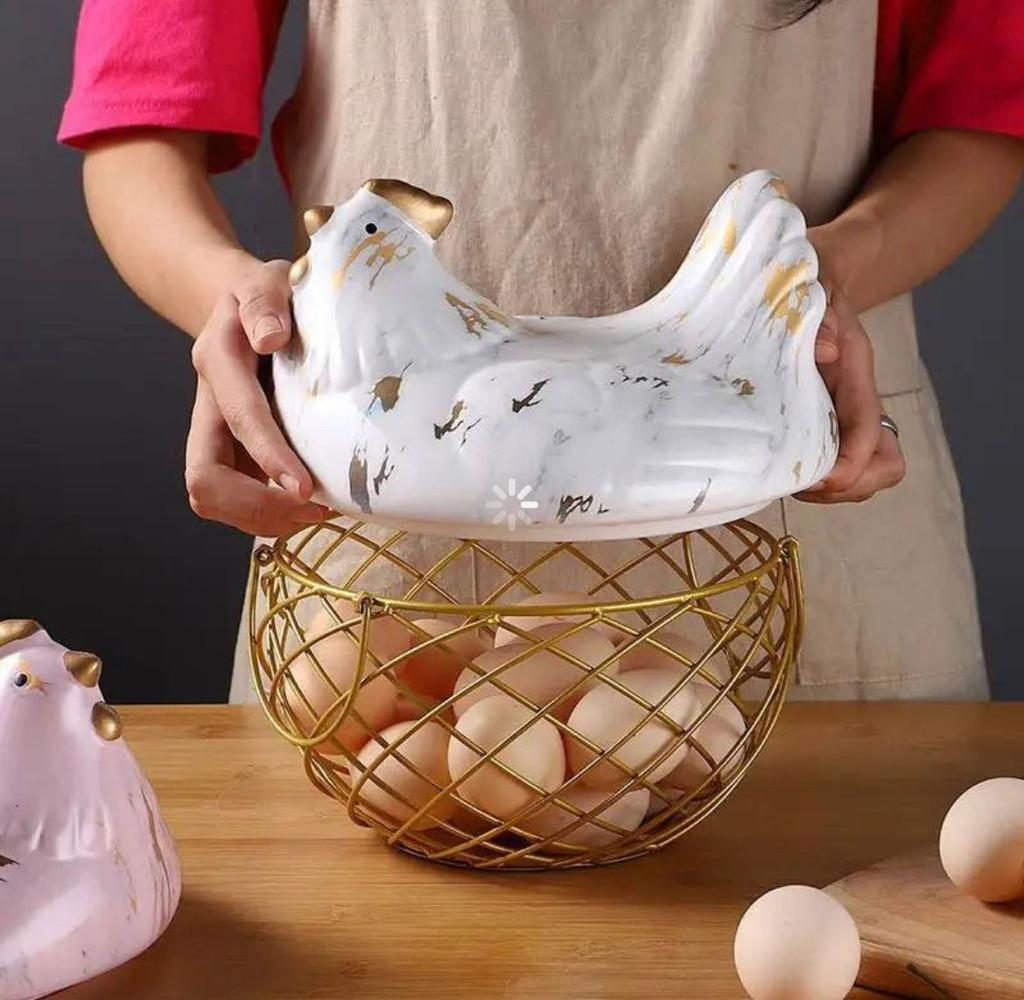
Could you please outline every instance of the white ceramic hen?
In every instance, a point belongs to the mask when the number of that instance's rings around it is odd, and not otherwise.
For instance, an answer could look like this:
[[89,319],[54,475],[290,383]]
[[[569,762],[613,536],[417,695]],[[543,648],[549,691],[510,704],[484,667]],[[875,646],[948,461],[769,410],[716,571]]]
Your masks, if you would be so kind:
[[312,246],[291,270],[298,335],[291,350],[274,358],[276,402],[283,426],[318,482],[318,498],[341,511],[427,533],[483,538],[514,534],[524,540],[577,540],[630,537],[691,529],[744,516],[823,477],[835,460],[838,434],[832,405],[814,364],[814,340],[826,303],[803,218],[775,176],[760,170],[738,180],[721,196],[677,273],[662,291],[638,307],[605,318],[510,316],[443,268],[432,245],[451,217],[451,203],[397,180],[371,180],[343,205],[305,213]]
[[34,621],[0,621],[0,1000],[32,1000],[111,969],[143,951],[163,932],[177,908],[181,886],[180,862],[150,786],[122,738],[118,714],[102,702],[98,682],[101,661],[91,654],[72,652],[54,642]]

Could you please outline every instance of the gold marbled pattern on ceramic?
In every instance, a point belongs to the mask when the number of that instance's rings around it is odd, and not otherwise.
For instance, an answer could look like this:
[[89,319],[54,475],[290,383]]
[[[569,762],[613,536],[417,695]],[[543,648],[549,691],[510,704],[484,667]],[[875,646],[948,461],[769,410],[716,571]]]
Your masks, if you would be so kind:
[[457,312],[468,333],[478,338],[480,337],[481,331],[489,328],[487,313],[483,310],[466,302],[451,292],[445,292],[445,301]]
[[792,333],[796,331],[805,313],[808,294],[808,277],[811,272],[811,263],[805,259],[791,264],[779,264],[775,265],[764,292],[764,302],[771,307],[772,317],[784,320],[787,332]]
[[373,400],[380,403],[382,408],[385,412],[392,409],[398,403],[402,381],[402,375],[390,375],[379,378],[373,388]]
[[730,218],[724,226],[721,241],[723,249],[726,254],[730,254],[735,250],[737,237],[737,229],[735,219]]

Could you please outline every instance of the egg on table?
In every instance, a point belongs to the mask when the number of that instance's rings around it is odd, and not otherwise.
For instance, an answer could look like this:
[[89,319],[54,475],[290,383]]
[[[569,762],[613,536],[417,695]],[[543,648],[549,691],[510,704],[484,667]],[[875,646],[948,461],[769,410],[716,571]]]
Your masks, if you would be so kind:
[[[716,766],[728,757],[730,761],[719,773],[719,780],[726,781],[743,760],[744,754],[742,748],[729,756],[742,738],[746,730],[745,718],[735,704],[727,697],[722,697],[709,716],[693,730],[692,736],[709,756]],[[672,772],[663,779],[664,784],[677,789],[693,790],[702,784],[711,772],[711,766],[701,750],[691,745],[689,752]],[[719,693],[708,684],[698,683],[692,685],[699,704],[699,712],[703,712]]]
[[[552,710],[555,716],[564,720],[577,702],[594,683],[594,679],[587,679],[582,669],[562,656],[552,648],[534,649],[532,643],[517,641],[488,650],[475,659],[474,667],[466,667],[459,676],[455,686],[456,695],[481,678],[482,672],[494,671],[520,655],[524,658],[497,673],[495,678],[509,688],[513,689],[539,708],[562,695],[567,697]],[[552,623],[535,628],[530,635],[541,641],[553,638],[558,649],[590,666],[596,667],[615,656],[615,648],[605,636],[589,628],[558,638],[567,628],[566,623]],[[485,681],[457,699],[454,704],[456,718],[461,717],[469,707],[488,697],[503,693],[492,683]],[[612,662],[605,670],[613,673],[616,667]],[[582,679],[584,684],[574,688]]]
[[[494,757],[518,776],[547,792],[555,791],[564,782],[566,770],[564,747],[558,730],[553,724],[507,696],[497,695],[478,702],[465,711],[455,729],[487,754],[528,723],[528,727]],[[481,760],[481,754],[452,734],[448,748],[448,767],[453,780],[463,779],[456,788],[457,795],[499,818],[508,819],[536,799],[537,793],[528,785],[489,761],[465,778],[470,769]]]
[[808,886],[794,885],[777,888],[763,895],[748,908],[738,925],[734,943],[735,967],[744,988],[752,1000],[843,1000],[854,986],[860,966],[861,946],[858,929],[851,916],[839,902],[820,890]]
[[[487,645],[478,630],[472,629],[453,636],[409,656],[398,665],[395,676],[414,693],[439,701],[448,697],[453,691],[457,679],[468,664],[487,649]],[[439,638],[457,627],[444,620],[427,618],[412,621],[413,629],[409,637],[410,648],[417,646],[431,638]],[[427,633],[426,637],[420,634],[420,630]]]
[[601,809],[609,793],[583,787],[578,784],[558,795],[558,799],[586,813],[597,810],[593,817],[615,829],[608,829],[592,821],[580,822],[580,816],[556,803],[549,803],[517,824],[521,829],[542,837],[554,836],[559,843],[582,848],[595,848],[607,846],[636,830],[645,819],[651,796],[646,788],[633,789]]
[[[371,772],[358,790],[359,802],[403,824],[434,798],[450,783],[447,759],[449,733],[444,727],[434,721],[426,721],[413,732],[416,722],[400,722],[387,727],[361,749],[357,758],[358,764],[350,769],[354,782],[366,771]],[[435,826],[451,815],[455,802],[448,796],[444,796],[431,806],[428,812],[413,823],[411,829],[418,830]],[[397,757],[396,752],[408,761],[412,768]]]
[[[351,687],[356,674],[361,625],[353,625],[349,633],[339,627],[338,620],[345,622],[358,617],[358,612],[349,602],[340,600],[333,604],[338,618],[322,606],[305,629],[306,640],[311,642],[312,656],[303,652],[293,660],[289,669],[291,680],[283,677],[281,684],[287,704],[295,715],[304,735],[310,734],[318,721]],[[319,744],[318,749],[327,754],[358,751],[372,734],[392,721],[397,690],[389,678],[384,675],[362,682],[353,702],[352,709],[363,721],[350,714],[339,726],[331,739]],[[400,622],[382,616],[371,621],[367,647],[381,661],[389,660],[408,648],[408,634]],[[378,667],[372,658],[367,656],[364,678]],[[313,655],[322,669],[318,670]]]
[[985,902],[1003,902],[1024,898],[1024,780],[1011,777],[997,777],[975,784],[959,796],[947,813],[940,831],[939,850],[942,864],[950,880],[965,893]]
[[[603,602],[599,598],[579,592],[567,592],[549,591],[536,594],[516,603],[515,607],[590,605]],[[538,627],[553,622],[575,623],[590,620],[594,615],[587,613],[535,616],[523,616],[513,615],[507,616],[507,624],[523,631],[530,632]],[[610,642],[617,643],[627,635],[604,621],[596,621],[591,628],[605,636]],[[508,643],[522,641],[520,636],[507,627],[498,627],[495,637],[495,647]]]
[[[604,750],[609,750],[649,716],[650,712],[627,695],[601,682],[582,698],[569,716],[568,727]],[[618,761],[637,772],[645,768],[678,739],[678,735],[657,716],[646,722],[612,754]],[[653,706],[662,701],[681,680],[680,670],[655,667],[635,670],[616,676],[617,681]],[[676,691],[659,712],[684,730],[696,716],[701,704],[690,682]],[[598,789],[613,789],[621,786],[629,776],[611,760],[602,760],[585,773],[581,780],[588,786]],[[645,777],[654,783],[668,775],[682,762],[689,749],[685,741],[680,741]],[[593,761],[596,754],[569,734],[567,744],[571,773],[576,774]]]

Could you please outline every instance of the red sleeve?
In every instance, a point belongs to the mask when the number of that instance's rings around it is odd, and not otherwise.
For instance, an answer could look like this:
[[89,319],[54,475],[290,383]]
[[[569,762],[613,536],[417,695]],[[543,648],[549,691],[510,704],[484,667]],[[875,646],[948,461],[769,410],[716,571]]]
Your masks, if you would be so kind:
[[163,127],[211,132],[215,136],[210,145],[210,170],[229,170],[254,153],[260,140],[263,86],[275,46],[285,0],[83,0],[75,47],[73,81],[58,133],[59,142],[85,149],[102,133],[136,127]]
[[915,131],[943,127],[981,130],[1024,137],[1024,2],[1020,0],[880,0],[876,73],[875,129],[877,142],[883,147]]

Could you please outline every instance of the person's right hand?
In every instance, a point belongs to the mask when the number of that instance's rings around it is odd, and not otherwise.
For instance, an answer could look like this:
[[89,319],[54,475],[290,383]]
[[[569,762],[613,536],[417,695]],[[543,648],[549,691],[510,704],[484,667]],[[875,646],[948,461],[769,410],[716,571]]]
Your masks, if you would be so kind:
[[253,535],[278,536],[323,519],[328,511],[309,500],[313,487],[311,475],[288,444],[276,422],[257,376],[259,355],[267,355],[286,346],[291,337],[289,262],[277,260],[265,263],[254,260],[235,288],[223,294],[196,340],[191,356],[197,373],[197,390],[186,450],[185,481],[191,507],[201,517],[225,523]]

